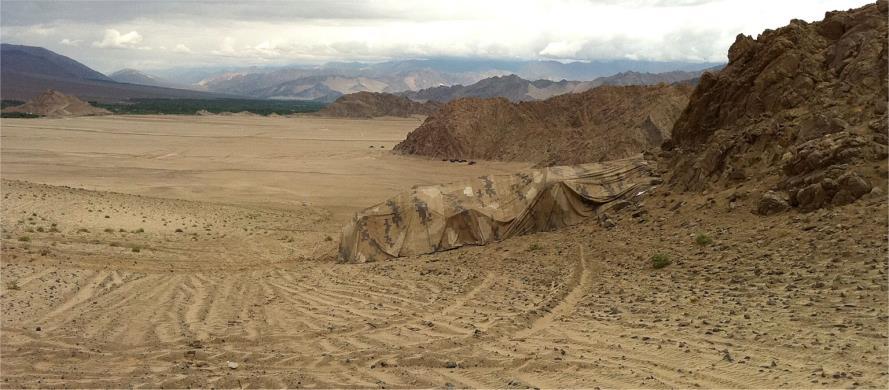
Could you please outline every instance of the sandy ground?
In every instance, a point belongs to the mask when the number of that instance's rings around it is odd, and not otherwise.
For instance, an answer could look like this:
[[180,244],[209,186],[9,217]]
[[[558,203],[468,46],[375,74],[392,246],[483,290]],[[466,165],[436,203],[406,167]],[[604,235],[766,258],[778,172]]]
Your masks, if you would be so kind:
[[388,151],[423,121],[417,118],[407,119],[400,118],[365,120],[311,118],[282,118],[223,116],[108,116],[40,120],[4,119],[2,125],[2,170],[3,178],[159,197],[221,203],[247,204],[288,208],[306,203],[331,211],[340,223],[357,210],[418,184],[434,184],[494,172],[512,172],[529,164],[479,162],[473,166],[420,158],[394,156]]
[[[368,144],[390,147],[414,125],[408,120],[349,121],[317,119],[114,117],[58,121],[40,120],[2,122],[2,282],[0,286],[2,387],[509,387],[651,387],[790,388],[887,387],[887,201],[871,194],[853,205],[805,214],[790,212],[767,218],[752,215],[744,197],[730,207],[727,200],[736,190],[696,197],[657,190],[643,204],[627,207],[611,217],[618,225],[608,230],[591,221],[562,231],[523,236],[489,246],[361,265],[336,264],[326,257],[335,247],[338,227],[347,214],[408,186],[521,167],[483,162],[470,166],[392,156]],[[653,270],[650,257],[665,254],[673,264]]]

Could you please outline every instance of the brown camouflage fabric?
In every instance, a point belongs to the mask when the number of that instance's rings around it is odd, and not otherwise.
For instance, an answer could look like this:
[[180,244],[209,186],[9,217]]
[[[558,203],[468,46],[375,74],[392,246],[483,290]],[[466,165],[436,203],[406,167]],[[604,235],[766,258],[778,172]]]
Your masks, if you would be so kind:
[[661,181],[654,176],[647,162],[640,157],[607,162],[529,170],[510,175],[483,176],[470,180],[443,185],[419,186],[357,213],[343,229],[340,241],[339,262],[366,262],[447,250],[467,245],[483,245],[518,235],[551,230],[574,224],[594,215],[601,206],[623,197],[639,195]]

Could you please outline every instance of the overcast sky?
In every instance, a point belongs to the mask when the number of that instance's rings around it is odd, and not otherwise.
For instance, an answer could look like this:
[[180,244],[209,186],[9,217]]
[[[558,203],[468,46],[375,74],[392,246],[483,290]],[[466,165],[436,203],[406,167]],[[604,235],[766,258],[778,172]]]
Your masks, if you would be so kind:
[[825,11],[858,7],[871,1],[853,0],[557,0],[550,1],[486,0],[292,1],[189,2],[139,1],[1,1],[0,6],[0,38],[3,42],[42,46],[73,58],[105,73],[126,67],[146,70],[182,66],[318,63],[337,60],[376,61],[401,58],[464,57],[575,60],[618,59],[678,60],[724,62],[729,45],[738,33],[756,35],[764,29],[784,26],[793,18],[813,21],[822,19]]

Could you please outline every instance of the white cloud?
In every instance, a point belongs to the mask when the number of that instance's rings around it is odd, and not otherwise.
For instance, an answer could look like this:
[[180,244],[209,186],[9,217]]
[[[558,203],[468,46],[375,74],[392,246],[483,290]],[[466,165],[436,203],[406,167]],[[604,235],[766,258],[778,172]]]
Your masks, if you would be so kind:
[[578,51],[582,48],[583,44],[582,42],[561,42],[551,42],[542,50],[538,54],[544,57],[559,58],[573,58],[577,56]]
[[216,55],[230,56],[236,54],[235,45],[235,40],[231,37],[227,36],[220,42],[219,50],[213,50],[212,53]]
[[[276,7],[256,2],[220,2],[211,7],[199,2],[59,2],[50,7],[27,6],[34,3],[4,1],[0,31],[4,41],[41,46],[64,53],[103,70],[113,70],[134,64],[151,64],[155,67],[316,63],[331,61],[376,61],[405,58],[454,57],[478,57],[508,59],[597,60],[628,59],[678,61],[725,61],[727,50],[739,32],[755,36],[765,29],[786,26],[792,17],[812,21],[823,19],[825,11],[858,7],[874,0],[550,0],[527,1],[503,0],[451,0],[444,2],[405,0],[384,0],[369,2],[306,0],[299,6]],[[106,48],[130,48],[108,55]],[[44,13],[36,12],[43,8],[52,8]]]
[[66,46],[78,47],[82,41],[82,40],[63,38],[59,43]]
[[[819,20],[827,10],[849,8],[867,0],[789,0],[778,2],[771,0],[730,1],[726,0],[682,0],[671,2],[661,0],[611,1],[557,0],[532,2],[453,0],[456,4],[393,1],[373,3],[372,8],[402,7],[402,14],[412,17],[335,19],[307,18],[295,23],[274,18],[243,20],[226,24],[224,41],[208,44],[219,48],[207,54],[235,58],[284,62],[290,61],[381,60],[396,58],[417,58],[437,56],[577,60],[628,59],[678,61],[725,61],[727,49],[738,33],[758,35],[763,29],[785,26],[791,18]],[[204,23],[200,28],[221,31],[217,25]],[[187,35],[194,37],[211,35],[194,30]],[[368,12],[377,16],[386,12]]]
[[187,46],[185,44],[179,43],[172,50],[173,52],[180,53],[192,53],[191,49]]
[[105,31],[104,38],[100,41],[93,42],[93,46],[101,48],[140,48],[139,45],[142,42],[143,38],[138,32],[134,31],[125,34],[121,34],[117,29],[106,29]]
[[259,55],[265,58],[274,57],[278,57],[282,53],[277,44],[269,41],[264,41],[253,47],[252,46],[252,51],[254,51]]

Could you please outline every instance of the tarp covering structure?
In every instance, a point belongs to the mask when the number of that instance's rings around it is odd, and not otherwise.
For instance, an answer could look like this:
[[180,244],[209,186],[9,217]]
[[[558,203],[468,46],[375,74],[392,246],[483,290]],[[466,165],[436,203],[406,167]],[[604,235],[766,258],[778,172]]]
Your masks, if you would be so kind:
[[357,213],[342,231],[338,259],[342,262],[366,262],[447,250],[467,245],[481,245],[519,235],[542,231],[548,231],[577,223],[595,214],[600,207],[623,197],[638,195],[661,181],[653,175],[647,162],[639,157],[622,160],[529,170],[509,175],[484,176],[465,181],[441,185],[419,186]]

